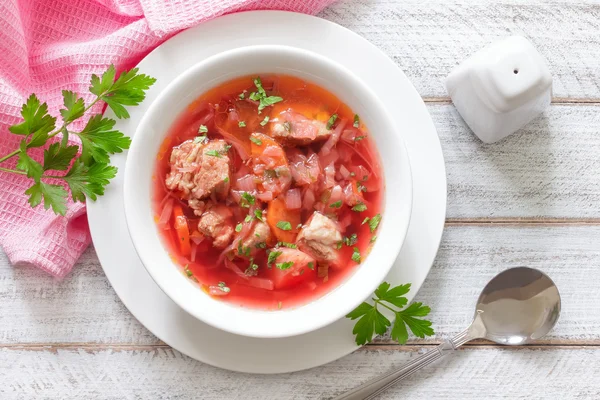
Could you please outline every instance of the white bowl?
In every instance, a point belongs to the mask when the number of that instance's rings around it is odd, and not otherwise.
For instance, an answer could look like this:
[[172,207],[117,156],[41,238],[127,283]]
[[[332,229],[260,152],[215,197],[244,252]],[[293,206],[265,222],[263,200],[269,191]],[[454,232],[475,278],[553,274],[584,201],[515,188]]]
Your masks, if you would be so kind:
[[[412,205],[412,185],[409,160],[399,129],[380,101],[368,87],[346,68],[320,55],[304,50],[285,46],[261,45],[240,48],[217,54],[192,67],[172,82],[151,105],[137,128],[126,162],[124,185],[125,214],[130,235],[139,256],[148,272],[165,294],[189,314],[217,328],[239,335],[266,338],[293,336],[316,330],[343,317],[368,297],[385,278],[399,252],[408,229]],[[378,147],[384,173],[385,193],[383,200],[382,219],[377,234],[378,238],[369,256],[347,279],[329,293],[302,306],[275,311],[266,311],[244,308],[213,299],[182,273],[181,268],[173,263],[164,246],[153,218],[151,198],[153,188],[152,179],[159,147],[172,124],[191,102],[208,90],[224,82],[240,76],[273,73],[292,75],[317,84],[335,94],[360,116]]]

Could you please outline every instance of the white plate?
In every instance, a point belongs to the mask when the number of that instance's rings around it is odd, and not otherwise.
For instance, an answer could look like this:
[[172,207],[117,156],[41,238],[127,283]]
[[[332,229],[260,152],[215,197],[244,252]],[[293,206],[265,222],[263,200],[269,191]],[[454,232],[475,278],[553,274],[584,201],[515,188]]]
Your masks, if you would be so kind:
[[[133,134],[143,114],[162,88],[186,69],[209,56],[236,47],[259,44],[279,44],[303,48],[327,56],[344,65],[364,80],[391,110],[404,130],[404,137],[409,153],[413,176],[413,212],[406,240],[394,267],[386,279],[393,285],[412,282],[409,300],[415,295],[428,273],[440,243],[446,211],[446,183],[443,156],[435,128],[423,102],[410,82],[388,57],[364,39],[339,25],[312,16],[276,11],[256,11],[228,15],[206,23],[175,36],[150,53],[139,65],[140,71],[158,78],[143,105],[130,109],[131,119],[118,121],[115,127],[128,135]],[[104,195],[97,202],[88,202],[88,217],[94,245],[103,268],[116,293],[135,317],[156,336],[177,350],[193,358],[220,368],[251,373],[284,373],[315,367],[342,357],[357,349],[352,332],[353,322],[343,319],[317,331],[299,336],[277,339],[246,338],[218,330],[197,320],[182,310],[162,292],[147,273],[136,253],[127,231],[123,207],[123,176],[126,154],[112,156],[113,164],[119,167],[119,173]],[[108,110],[105,116],[115,118]]]

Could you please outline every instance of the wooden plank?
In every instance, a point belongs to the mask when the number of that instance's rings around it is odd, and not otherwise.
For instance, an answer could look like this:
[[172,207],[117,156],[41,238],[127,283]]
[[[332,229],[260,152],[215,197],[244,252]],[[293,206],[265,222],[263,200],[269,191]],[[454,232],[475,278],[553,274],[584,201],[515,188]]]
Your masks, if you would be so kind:
[[[554,279],[562,294],[563,305],[561,318],[556,328],[542,343],[597,343],[600,339],[600,292],[595,289],[596,282],[600,281],[600,248],[598,244],[600,226],[594,225],[511,226],[479,225],[447,226],[438,256],[429,276],[418,294],[417,299],[433,307],[431,318],[438,335],[430,340],[438,341],[461,331],[470,321],[478,294],[488,280],[498,272],[511,266],[526,265],[542,269]],[[4,254],[0,254],[0,344],[90,343],[151,345],[161,343],[129,314],[111,288],[103,273],[93,250],[88,250],[68,278],[61,282],[52,280],[41,272],[30,268],[9,266]]]
[[454,67],[487,44],[513,34],[526,36],[546,59],[554,79],[554,96],[561,98],[592,99],[600,101],[600,70],[597,63],[600,58],[600,5],[595,1],[526,1],[434,0],[425,2],[418,0],[360,0],[356,1],[341,1],[324,10],[319,16],[344,26],[364,37],[388,55],[407,75],[424,98],[447,97],[444,79]]
[[[363,350],[328,365],[310,370],[291,374],[265,376],[235,373],[218,369],[195,361],[173,350],[164,348],[116,351],[104,350],[93,352],[75,349],[60,349],[54,352],[0,349],[0,373],[3,383],[0,387],[0,394],[3,399],[33,398],[146,399],[154,398],[169,399],[200,398],[205,399],[326,399],[416,357],[424,349],[412,348],[393,349],[382,347]],[[600,356],[600,348],[587,348],[527,349],[470,348],[461,350],[426,368],[382,395],[380,399],[437,399],[574,398],[597,398],[600,394],[600,363],[589,362]]]
[[429,105],[429,109],[437,129],[441,142],[446,164],[448,189],[448,205],[447,214],[449,218],[575,218],[583,219],[600,217],[600,142],[600,107],[588,105],[577,106],[553,105],[539,118],[533,121],[520,131],[497,143],[489,145],[482,143],[468,128],[454,107],[450,105]]

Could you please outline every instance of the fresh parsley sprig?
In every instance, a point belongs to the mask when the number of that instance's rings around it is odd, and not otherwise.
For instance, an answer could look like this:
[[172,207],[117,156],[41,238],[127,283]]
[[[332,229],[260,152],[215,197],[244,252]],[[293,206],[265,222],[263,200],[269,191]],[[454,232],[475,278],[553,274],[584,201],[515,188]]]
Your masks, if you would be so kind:
[[[116,69],[112,64],[102,76],[92,75],[89,91],[97,97],[88,105],[75,91],[62,90],[64,108],[59,110],[63,123],[57,127],[55,118],[49,114],[47,103],[41,103],[36,94],[31,94],[21,109],[22,122],[9,127],[9,132],[23,137],[17,150],[0,157],[0,163],[17,156],[17,163],[15,169],[0,167],[0,171],[24,175],[33,180],[33,184],[25,192],[29,197],[29,203],[34,208],[43,202],[45,209],[51,208],[56,214],[65,215],[68,193],[63,184],[48,183],[45,179],[58,179],[68,186],[74,201],[85,201],[86,197],[94,200],[104,193],[105,187],[116,174],[117,168],[109,164],[111,154],[119,153],[130,146],[131,140],[121,132],[113,129],[116,121],[98,114],[90,116],[84,128],[79,132],[74,132],[68,128],[74,121],[78,120],[99,101],[104,101],[113,111],[118,118],[130,118],[125,106],[135,106],[144,100],[146,92],[156,79],[139,73],[137,68],[122,72],[115,81]],[[29,149],[43,147],[50,143],[43,153],[43,162],[36,161],[29,154]],[[75,145],[69,145],[68,141],[71,134],[77,135],[81,142],[81,149]],[[63,135],[60,142],[50,141],[59,134]],[[68,171],[57,174],[49,171]],[[80,149],[82,153],[77,157]]]
[[401,285],[391,288],[389,283],[383,282],[375,291],[372,305],[366,302],[362,303],[345,317],[353,320],[358,319],[353,330],[357,345],[363,345],[372,340],[374,334],[383,335],[391,324],[390,320],[378,310],[378,305],[395,313],[395,318],[391,333],[391,338],[401,344],[405,344],[408,338],[408,328],[416,336],[420,338],[433,335],[435,331],[431,328],[432,322],[422,318],[429,314],[431,308],[419,302],[415,302],[404,308],[408,302],[405,296],[410,290],[410,284]]

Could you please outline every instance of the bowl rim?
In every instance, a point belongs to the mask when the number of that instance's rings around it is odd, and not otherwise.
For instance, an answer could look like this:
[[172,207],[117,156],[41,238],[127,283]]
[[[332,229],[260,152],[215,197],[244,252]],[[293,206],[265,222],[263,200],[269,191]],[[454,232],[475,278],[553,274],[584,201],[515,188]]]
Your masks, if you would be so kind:
[[[147,272],[166,295],[185,311],[196,318],[218,329],[244,336],[263,338],[279,338],[299,335],[319,329],[343,317],[369,296],[385,278],[395,261],[404,242],[409,225],[412,207],[412,175],[410,169],[410,161],[404,141],[399,133],[399,128],[387,110],[373,92],[355,75],[343,66],[332,60],[311,51],[283,45],[253,45],[240,47],[216,54],[192,66],[169,83],[150,105],[136,128],[126,160],[123,186],[125,218],[129,234],[135,249]],[[199,307],[191,305],[181,300],[180,296],[160,276],[158,268],[166,268],[183,277],[180,266],[173,261],[168,269],[163,266],[157,267],[156,262],[150,258],[140,232],[141,227],[132,216],[136,213],[136,199],[132,190],[134,186],[128,183],[137,180],[135,165],[134,161],[139,157],[141,138],[145,127],[158,115],[157,111],[168,96],[211,65],[218,64],[232,57],[253,56],[261,52],[276,52],[280,56],[289,55],[301,57],[343,74],[346,79],[353,82],[353,89],[368,95],[385,117],[385,123],[397,137],[397,151],[402,153],[401,159],[404,169],[400,175],[406,183],[402,215],[395,218],[403,221],[402,226],[395,227],[394,232],[399,240],[390,246],[384,247],[377,245],[380,240],[380,235],[365,261],[353,271],[341,282],[326,293],[294,308],[270,311],[239,307],[216,300],[204,292],[195,284],[193,289],[200,295],[211,300],[213,304],[224,304],[229,308],[243,313],[281,315],[285,313],[291,313],[315,303],[323,303],[334,293],[354,279],[358,271],[364,268],[364,264],[376,254],[385,261],[386,267],[376,269],[378,277],[343,306],[339,306],[339,311],[331,311],[326,318],[321,318],[319,322],[271,332],[261,329],[250,330],[242,328],[237,323],[223,322],[214,318],[214,314],[200,311]],[[383,167],[385,191],[382,210],[382,221],[379,228],[380,233],[384,226],[389,226],[389,203],[386,198],[388,180],[392,173],[386,171]],[[162,252],[168,256],[168,252],[161,239],[151,214],[145,215],[154,227],[154,235],[160,241]],[[174,112],[176,118],[184,111],[183,107]],[[234,74],[238,77],[254,74],[251,72]],[[202,94],[211,89],[214,85],[203,88]],[[337,96],[341,98],[334,90],[326,89]],[[219,82],[224,82],[235,78],[229,77]],[[284,72],[293,76],[293,70]],[[268,74],[274,72],[264,71],[259,74]],[[377,143],[378,155],[382,155]],[[152,176],[152,171],[148,172],[148,178]],[[166,131],[159,137],[164,138]],[[301,77],[307,81],[311,78]]]

